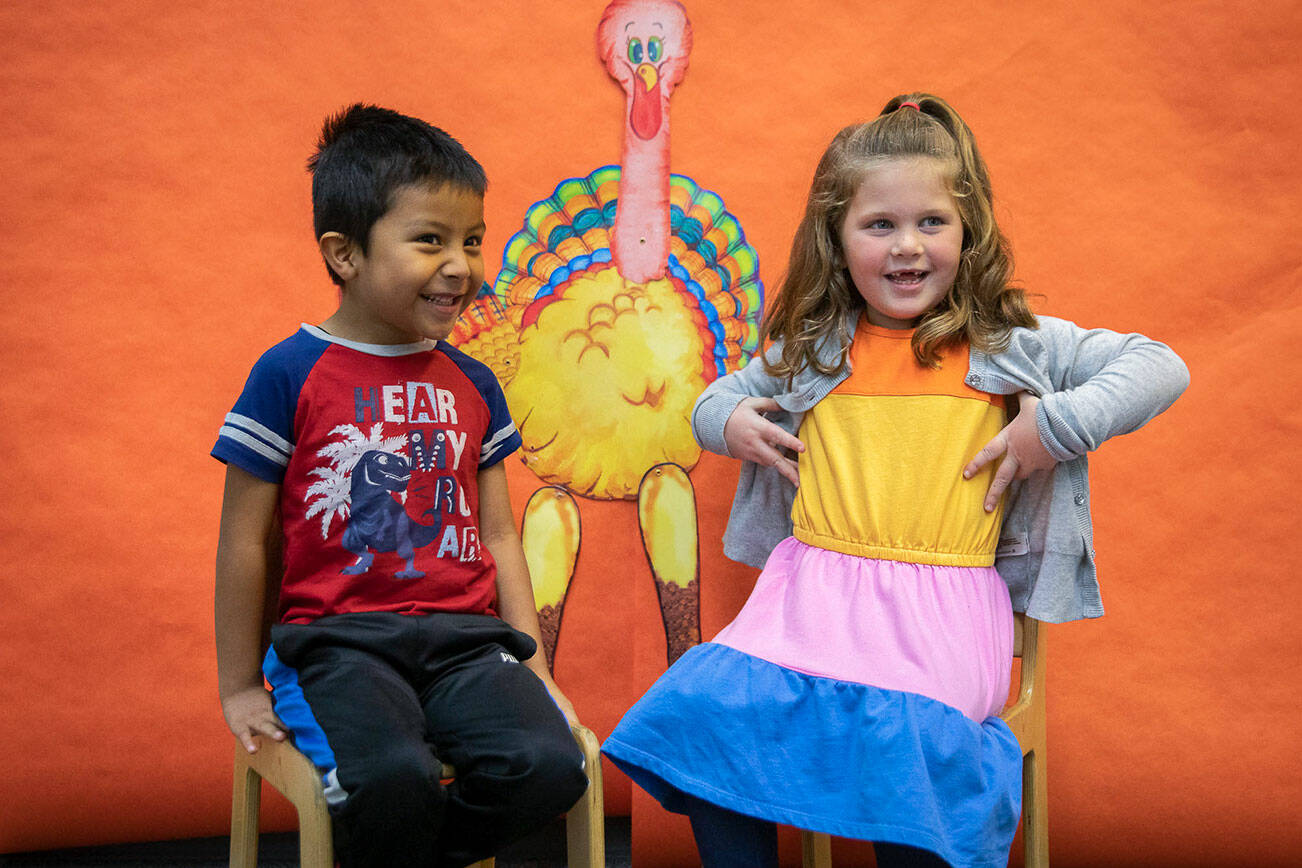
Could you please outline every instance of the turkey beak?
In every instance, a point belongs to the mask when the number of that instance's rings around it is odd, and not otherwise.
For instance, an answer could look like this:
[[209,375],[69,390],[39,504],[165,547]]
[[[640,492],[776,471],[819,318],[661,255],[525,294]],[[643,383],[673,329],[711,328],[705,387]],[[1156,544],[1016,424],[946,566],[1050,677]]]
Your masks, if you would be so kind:
[[659,75],[656,67],[648,63],[642,63],[635,69],[635,75],[642,81],[644,88],[647,92],[654,90],[658,83]]

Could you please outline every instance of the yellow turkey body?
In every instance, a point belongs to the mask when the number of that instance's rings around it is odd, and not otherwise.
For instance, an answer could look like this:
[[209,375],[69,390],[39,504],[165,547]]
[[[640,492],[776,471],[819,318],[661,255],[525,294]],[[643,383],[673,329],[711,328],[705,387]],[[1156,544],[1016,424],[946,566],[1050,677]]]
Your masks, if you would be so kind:
[[657,464],[669,461],[691,470],[701,453],[690,431],[690,408],[706,384],[703,361],[705,344],[690,308],[668,278],[637,285],[624,280],[613,266],[577,277],[559,298],[544,306],[535,321],[519,329],[518,364],[504,391],[524,442],[523,458],[527,466],[543,481],[567,486],[574,493],[598,499],[634,499],[644,472]]

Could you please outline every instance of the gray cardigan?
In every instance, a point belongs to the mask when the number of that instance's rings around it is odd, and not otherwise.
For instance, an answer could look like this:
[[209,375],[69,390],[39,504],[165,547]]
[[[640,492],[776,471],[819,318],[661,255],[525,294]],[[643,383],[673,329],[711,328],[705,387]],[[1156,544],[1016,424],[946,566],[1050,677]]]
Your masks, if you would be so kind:
[[[1040,440],[1059,463],[1052,472],[1040,472],[1010,485],[996,557],[996,568],[1009,587],[1014,610],[1054,623],[1102,616],[1103,610],[1095,568],[1086,455],[1108,438],[1136,430],[1171,405],[1189,384],[1189,372],[1179,357],[1165,345],[1136,334],[1122,334],[1102,329],[1083,329],[1066,320],[1039,316],[1039,329],[1015,328],[1006,351],[991,355],[971,349],[966,383],[992,395],[1028,391],[1041,398],[1036,411]],[[692,413],[693,432],[703,449],[729,456],[723,433],[727,419],[744,397],[773,397],[784,411],[766,414],[768,419],[795,435],[805,413],[849,375],[829,377],[805,369],[789,384],[766,373],[758,355],[741,370],[712,382],[697,400]],[[744,461],[724,538],[724,553],[732,559],[761,568],[774,546],[792,533],[791,510],[796,488],[772,468]],[[820,358],[829,363],[840,357],[843,347],[834,340],[820,347]],[[766,353],[775,360],[781,348],[774,344]]]

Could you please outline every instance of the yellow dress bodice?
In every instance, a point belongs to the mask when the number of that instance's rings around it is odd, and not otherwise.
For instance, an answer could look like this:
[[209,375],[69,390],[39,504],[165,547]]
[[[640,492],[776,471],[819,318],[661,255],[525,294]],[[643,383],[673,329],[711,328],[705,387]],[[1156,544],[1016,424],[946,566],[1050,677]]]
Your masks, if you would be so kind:
[[912,331],[878,328],[861,319],[850,353],[851,375],[805,415],[798,434],[807,450],[799,456],[800,483],[792,509],[794,536],[803,542],[847,554],[915,563],[962,566],[992,566],[1002,517],[1003,501],[989,514],[982,507],[997,461],[965,481],[961,469],[1007,422],[1002,398],[972,389],[963,381],[968,369],[967,343],[944,351],[939,369],[920,366],[911,350]]

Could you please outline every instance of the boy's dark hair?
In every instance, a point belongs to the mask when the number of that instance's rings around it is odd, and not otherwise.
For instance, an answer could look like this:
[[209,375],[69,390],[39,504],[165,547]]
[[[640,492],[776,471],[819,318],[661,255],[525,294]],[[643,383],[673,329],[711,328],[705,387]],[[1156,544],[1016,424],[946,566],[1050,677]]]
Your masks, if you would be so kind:
[[[379,106],[357,103],[325,119],[317,149],[306,165],[313,177],[312,190],[315,238],[332,231],[343,234],[367,253],[370,230],[389,208],[394,194],[401,187],[418,184],[451,185],[484,195],[488,183],[483,168],[452,136],[426,122]],[[343,281],[328,267],[332,281],[342,286]]]

